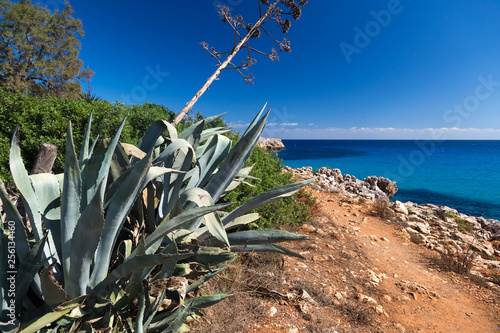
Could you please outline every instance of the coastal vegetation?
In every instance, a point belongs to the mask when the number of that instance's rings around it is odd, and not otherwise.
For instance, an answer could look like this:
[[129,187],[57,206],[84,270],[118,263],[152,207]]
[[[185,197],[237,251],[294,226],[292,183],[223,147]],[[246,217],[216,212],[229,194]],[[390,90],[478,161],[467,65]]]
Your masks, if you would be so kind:
[[[200,120],[179,133],[169,122],[158,120],[149,127],[137,146],[120,144],[119,139],[125,123],[124,119],[111,139],[91,140],[91,114],[84,133],[79,154],[75,152],[71,123],[67,129],[64,173],[29,175],[22,161],[18,128],[14,130],[9,157],[11,174],[23,200],[27,219],[10,200],[4,187],[0,186],[0,193],[9,226],[2,225],[1,245],[4,250],[12,242],[15,259],[9,269],[17,271],[15,298],[12,303],[8,297],[1,297],[3,331],[15,331],[19,326],[24,331],[80,329],[105,329],[117,331],[158,331],[175,332],[181,328],[190,314],[230,296],[229,292],[196,296],[198,288],[226,268],[239,252],[271,252],[300,257],[297,253],[275,243],[302,239],[306,236],[278,230],[237,230],[260,218],[252,210],[281,198],[289,196],[313,180],[287,184],[259,194],[240,205],[219,202],[224,195],[243,184],[251,169],[245,166],[265,125],[268,115],[263,108],[246,131],[233,146],[231,140],[221,134],[228,131],[223,128],[205,128],[204,124],[217,120],[217,116]],[[3,269],[2,290],[8,290],[7,269]],[[1,264],[7,263],[8,251],[1,251]]]

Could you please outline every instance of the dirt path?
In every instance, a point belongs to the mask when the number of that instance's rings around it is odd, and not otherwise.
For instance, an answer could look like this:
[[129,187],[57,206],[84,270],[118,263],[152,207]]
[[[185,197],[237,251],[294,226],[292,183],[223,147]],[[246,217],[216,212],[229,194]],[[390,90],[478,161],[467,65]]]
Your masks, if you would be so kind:
[[[315,192],[320,206],[320,212],[312,223],[295,231],[310,235],[310,240],[286,245],[303,255],[307,260],[288,257],[284,259],[283,269],[277,273],[271,269],[267,272],[255,273],[253,280],[270,293],[263,292],[253,310],[243,307],[245,314],[231,313],[231,321],[221,325],[220,331],[262,332],[494,332],[500,332],[500,293],[472,282],[464,276],[442,270],[435,252],[409,241],[409,237],[398,226],[373,215],[370,205],[333,194]],[[200,322],[208,320],[210,326],[202,326],[194,331],[219,332],[208,311],[206,318],[201,317]],[[219,305],[225,308],[239,308],[236,303],[239,298],[235,296],[235,300]],[[267,282],[263,282],[256,277],[267,274],[273,277]],[[248,298],[240,298],[240,302],[250,302]],[[248,311],[256,311],[260,315],[251,315]],[[238,321],[245,322],[238,326],[234,326]],[[252,285],[251,276],[246,283]]]

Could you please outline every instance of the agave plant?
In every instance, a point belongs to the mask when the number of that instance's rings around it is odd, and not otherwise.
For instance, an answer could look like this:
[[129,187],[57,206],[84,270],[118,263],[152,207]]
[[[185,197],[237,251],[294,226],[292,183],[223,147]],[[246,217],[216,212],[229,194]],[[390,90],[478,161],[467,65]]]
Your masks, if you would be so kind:
[[[306,236],[275,230],[230,231],[258,219],[258,214],[248,212],[262,205],[292,194],[311,180],[284,186],[263,193],[229,212],[225,211],[232,204],[216,204],[223,195],[248,180],[251,167],[243,167],[264,128],[269,111],[263,116],[263,108],[234,147],[229,139],[222,135],[228,129],[222,128],[203,129],[206,124],[219,116],[204,119],[178,134],[173,124],[159,120],[150,127],[137,147],[118,143],[125,119],[112,139],[90,141],[91,120],[90,116],[78,157],[75,152],[70,123],[68,127],[64,175],[45,174],[29,175],[21,160],[18,130],[13,136],[10,154],[10,166],[14,181],[20,193],[26,214],[21,215],[0,183],[0,193],[6,218],[0,237],[1,256],[0,309],[2,331],[46,332],[107,329],[117,331],[153,332],[157,331],[176,332],[193,311],[217,303],[228,296],[230,292],[198,297],[194,292],[205,282],[223,270],[238,252],[269,251],[300,257],[297,253],[275,243],[302,239]],[[16,273],[15,284],[8,277]],[[15,236],[15,247],[11,241]]]

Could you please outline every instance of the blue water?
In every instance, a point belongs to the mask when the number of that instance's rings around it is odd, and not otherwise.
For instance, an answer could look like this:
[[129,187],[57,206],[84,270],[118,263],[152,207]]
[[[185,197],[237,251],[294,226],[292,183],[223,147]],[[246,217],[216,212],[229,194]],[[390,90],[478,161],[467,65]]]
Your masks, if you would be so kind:
[[342,174],[351,174],[360,179],[373,175],[385,177],[397,182],[399,190],[392,200],[409,201],[421,204],[430,203],[452,207],[465,214],[500,219],[500,141],[479,141],[475,140],[459,141],[452,140],[439,142],[433,141],[391,140],[282,140],[286,148],[278,153],[279,158],[284,160],[285,165],[295,168],[311,166],[314,170],[324,166],[341,169]]

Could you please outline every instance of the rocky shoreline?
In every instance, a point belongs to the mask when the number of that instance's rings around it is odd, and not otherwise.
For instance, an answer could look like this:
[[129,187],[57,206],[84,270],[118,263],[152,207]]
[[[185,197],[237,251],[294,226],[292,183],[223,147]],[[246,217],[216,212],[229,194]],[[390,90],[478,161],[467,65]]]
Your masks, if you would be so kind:
[[[315,172],[309,167],[295,169],[285,168],[292,172],[299,178],[310,178],[314,176],[319,178],[314,184],[318,190],[338,193],[362,201],[370,201],[381,216],[387,220],[400,225],[408,239],[415,243],[423,245],[432,250],[460,259],[469,256],[472,262],[472,273],[481,275],[478,270],[494,270],[493,280],[500,278],[498,272],[500,268],[500,221],[481,217],[469,216],[449,207],[430,204],[424,204],[420,205],[412,202],[403,203],[399,201],[392,202],[388,201],[397,191],[396,183],[382,177],[369,176],[362,181],[351,175],[343,175],[339,169],[322,168]],[[497,288],[497,284],[491,286]]]

